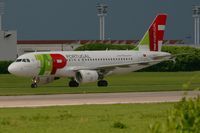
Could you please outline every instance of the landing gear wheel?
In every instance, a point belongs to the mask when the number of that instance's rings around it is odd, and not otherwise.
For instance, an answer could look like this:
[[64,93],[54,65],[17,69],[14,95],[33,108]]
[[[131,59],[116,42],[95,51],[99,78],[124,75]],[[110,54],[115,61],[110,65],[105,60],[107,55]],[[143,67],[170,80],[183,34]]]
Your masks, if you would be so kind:
[[108,82],[105,80],[99,80],[97,84],[99,87],[107,87],[108,86]]
[[74,80],[71,80],[69,83],[69,87],[78,87],[79,85],[79,83]]
[[38,82],[39,84],[40,78],[38,77],[33,77],[32,81],[31,88],[37,88],[38,86]]
[[31,83],[31,88],[37,88],[39,86],[35,83],[33,83],[32,85]]

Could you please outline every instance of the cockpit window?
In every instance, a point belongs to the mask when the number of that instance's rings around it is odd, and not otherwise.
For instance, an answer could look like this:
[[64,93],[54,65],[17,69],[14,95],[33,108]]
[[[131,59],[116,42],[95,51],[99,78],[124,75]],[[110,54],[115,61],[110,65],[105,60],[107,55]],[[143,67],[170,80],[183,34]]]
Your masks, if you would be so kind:
[[30,62],[30,59],[17,59],[16,62]]
[[21,62],[23,60],[21,59],[17,59],[16,62]]

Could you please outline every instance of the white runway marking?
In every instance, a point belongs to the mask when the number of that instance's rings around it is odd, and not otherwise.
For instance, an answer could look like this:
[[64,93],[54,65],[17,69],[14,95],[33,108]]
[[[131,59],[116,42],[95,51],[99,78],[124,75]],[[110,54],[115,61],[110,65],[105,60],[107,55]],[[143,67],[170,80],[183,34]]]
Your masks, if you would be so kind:
[[[71,94],[51,95],[44,95],[24,96],[0,96],[0,106],[1,108],[6,107],[33,107],[52,106],[71,105],[75,105],[96,104],[113,104],[134,103],[150,103],[171,102],[175,102],[179,101],[183,97],[185,92],[181,91],[172,91],[170,92],[140,92],[120,93],[105,93],[85,94]],[[195,97],[198,95],[200,95],[200,91],[188,91],[186,97]]]

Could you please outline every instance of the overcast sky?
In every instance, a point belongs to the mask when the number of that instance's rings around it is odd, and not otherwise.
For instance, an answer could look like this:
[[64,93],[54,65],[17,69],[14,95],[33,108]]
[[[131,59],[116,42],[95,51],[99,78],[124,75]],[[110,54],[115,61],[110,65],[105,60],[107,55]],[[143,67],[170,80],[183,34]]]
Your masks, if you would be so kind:
[[18,30],[18,40],[32,39],[36,40],[43,39],[63,39],[67,40],[82,39],[99,39],[99,20],[97,16],[96,5],[98,3],[105,3],[109,6],[108,13],[106,17],[106,39],[140,39],[149,26],[152,21],[157,13],[163,12],[168,14],[168,18],[166,30],[166,39],[184,39],[189,36],[193,36],[193,29],[192,9],[192,5],[200,5],[200,0],[6,0],[5,13],[3,17],[3,25],[4,29],[9,30]]

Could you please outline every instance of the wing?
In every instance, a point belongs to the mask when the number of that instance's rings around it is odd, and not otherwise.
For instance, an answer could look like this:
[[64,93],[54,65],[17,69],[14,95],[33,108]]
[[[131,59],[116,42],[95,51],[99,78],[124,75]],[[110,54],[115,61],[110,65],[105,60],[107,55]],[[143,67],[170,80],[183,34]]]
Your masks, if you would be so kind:
[[170,60],[171,56],[172,55],[169,55],[165,56],[159,56],[148,58],[148,59],[144,61],[140,61],[134,62],[115,64],[117,63],[113,64],[103,65],[95,67],[82,66],[78,66],[70,67],[67,69],[71,71],[88,70],[95,70],[103,72],[104,74],[108,73],[116,68],[128,68],[134,65],[148,65],[154,63],[158,63],[164,61]]

